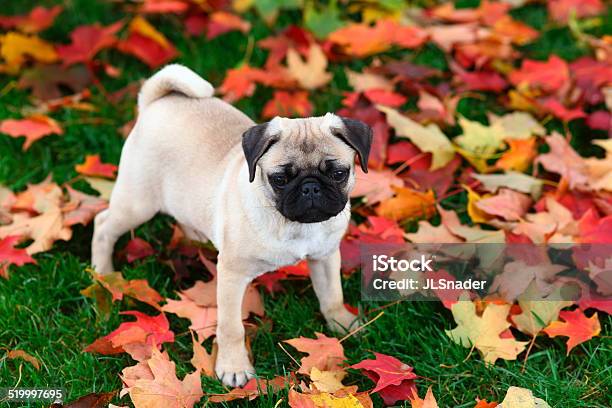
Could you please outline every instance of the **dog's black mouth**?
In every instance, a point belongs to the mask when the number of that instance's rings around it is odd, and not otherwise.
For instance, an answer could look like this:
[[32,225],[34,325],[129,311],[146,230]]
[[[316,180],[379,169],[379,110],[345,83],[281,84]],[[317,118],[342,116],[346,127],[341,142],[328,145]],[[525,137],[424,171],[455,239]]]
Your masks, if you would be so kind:
[[295,221],[301,223],[316,223],[325,221],[333,217],[334,215],[327,213],[322,212],[316,209],[311,209],[298,216],[293,219],[290,218],[291,221]]
[[344,207],[343,205],[341,208],[336,209],[322,208],[318,206],[313,205],[305,210],[299,213],[293,213],[290,211],[283,211],[283,209],[279,208],[279,212],[286,218],[291,221],[302,223],[317,223],[321,222],[326,221],[338,215]]

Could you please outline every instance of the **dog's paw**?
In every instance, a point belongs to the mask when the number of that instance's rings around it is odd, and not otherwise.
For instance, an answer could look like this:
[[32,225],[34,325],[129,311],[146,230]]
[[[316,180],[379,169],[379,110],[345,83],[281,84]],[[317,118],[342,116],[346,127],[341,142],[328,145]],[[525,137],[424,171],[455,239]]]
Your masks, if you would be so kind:
[[361,322],[359,321],[359,317],[354,315],[347,310],[343,307],[326,314],[326,319],[328,326],[333,332],[340,333],[346,333],[354,330],[361,326]]
[[254,377],[255,371],[252,365],[247,358],[243,359],[239,359],[231,356],[228,358],[219,358],[218,356],[215,366],[215,372],[219,380],[225,385],[231,387],[239,387],[244,385],[250,379]]

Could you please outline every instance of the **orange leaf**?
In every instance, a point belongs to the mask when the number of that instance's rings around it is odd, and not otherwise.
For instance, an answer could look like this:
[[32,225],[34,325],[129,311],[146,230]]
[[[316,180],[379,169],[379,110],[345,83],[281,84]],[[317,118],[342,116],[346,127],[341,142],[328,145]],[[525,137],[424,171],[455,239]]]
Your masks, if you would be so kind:
[[591,318],[587,318],[581,310],[578,309],[573,311],[561,311],[558,316],[565,321],[557,321],[553,322],[547,327],[543,331],[551,337],[562,336],[568,337],[567,346],[567,355],[576,346],[598,335],[602,329],[596,312]]
[[536,144],[537,140],[533,137],[526,139],[513,139],[507,140],[509,148],[500,158],[496,163],[495,166],[506,171],[513,170],[520,172],[525,172],[537,154]]
[[215,360],[214,352],[209,354],[206,350],[195,338],[192,331],[191,333],[193,346],[193,356],[190,361],[193,366],[203,375],[215,378],[214,366]]
[[431,387],[429,387],[426,394],[425,399],[421,399],[418,395],[414,395],[414,399],[411,402],[411,408],[438,408],[437,401],[433,395]]
[[477,404],[473,407],[476,408],[494,408],[498,406],[498,403],[496,402],[490,402],[490,403],[485,400],[478,400],[477,398]]
[[310,374],[310,370],[314,367],[322,371],[328,371],[341,370],[341,366],[346,358],[341,344],[338,339],[328,337],[320,333],[315,333],[317,337],[316,339],[301,337],[283,341],[298,349],[296,350],[309,354],[301,359],[301,366],[297,372],[305,375]]
[[113,179],[115,178],[115,174],[118,168],[116,165],[101,162],[100,156],[98,154],[94,155],[87,155],[84,163],[75,166],[75,170],[80,174],[88,176],[97,177],[103,177]]
[[269,100],[264,107],[262,114],[262,117],[268,119],[276,116],[289,117],[304,117],[311,116],[313,108],[308,98],[308,92],[304,91],[289,92],[279,90],[274,92],[273,99]]
[[512,42],[518,45],[524,45],[535,40],[539,35],[538,31],[523,23],[517,21],[507,15],[497,20],[494,26],[494,32],[499,35],[511,38]]
[[207,39],[212,39],[227,32],[234,31],[241,31],[242,33],[246,33],[251,29],[251,24],[234,14],[224,11],[216,11],[211,14],[206,35]]
[[374,27],[361,23],[354,23],[340,29],[330,34],[328,38],[331,42],[340,45],[344,52],[349,55],[358,57],[362,57],[387,51],[392,45],[397,45],[403,48],[414,48],[419,46],[425,42],[427,35],[424,31],[417,27],[400,26],[396,21],[390,20],[379,20]]
[[429,218],[434,215],[436,211],[435,206],[435,199],[433,191],[428,191],[424,193],[404,187],[399,187],[392,185],[391,188],[395,193],[395,197],[382,201],[376,209],[376,213],[381,216],[397,221],[406,219],[425,218]]
[[33,115],[23,119],[8,119],[0,122],[0,132],[7,134],[13,137],[25,136],[26,140],[22,147],[25,152],[34,142],[46,136],[53,134],[62,135],[63,131],[57,122],[53,119],[47,116],[41,115]]

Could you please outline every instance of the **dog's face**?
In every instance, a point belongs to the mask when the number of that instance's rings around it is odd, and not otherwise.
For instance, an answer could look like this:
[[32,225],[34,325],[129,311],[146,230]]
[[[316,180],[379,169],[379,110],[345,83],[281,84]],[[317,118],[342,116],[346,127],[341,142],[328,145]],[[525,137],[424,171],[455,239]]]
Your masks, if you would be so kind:
[[[302,223],[314,223],[324,221],[340,213],[345,207],[351,190],[354,184],[354,170],[355,154],[359,156],[360,165],[367,173],[367,163],[372,137],[372,130],[367,125],[359,121],[339,117],[329,113],[325,116],[302,119],[275,118],[270,122],[255,126],[243,134],[243,147],[249,170],[250,182],[254,181],[256,176],[260,178],[266,195],[275,205],[276,209],[287,219]],[[256,173],[258,166],[261,171]]]

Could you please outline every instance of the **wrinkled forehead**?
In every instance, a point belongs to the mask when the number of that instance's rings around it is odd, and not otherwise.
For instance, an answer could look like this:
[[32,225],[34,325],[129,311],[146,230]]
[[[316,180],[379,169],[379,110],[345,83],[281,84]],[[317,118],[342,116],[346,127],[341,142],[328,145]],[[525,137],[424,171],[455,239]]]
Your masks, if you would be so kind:
[[302,119],[275,118],[269,123],[267,132],[279,134],[279,140],[262,159],[264,165],[268,168],[280,167],[286,164],[290,164],[298,168],[308,168],[317,167],[324,163],[332,160],[346,164],[352,163],[354,159],[354,151],[333,132],[343,129],[344,125],[340,118],[331,113],[321,117],[314,117]]

